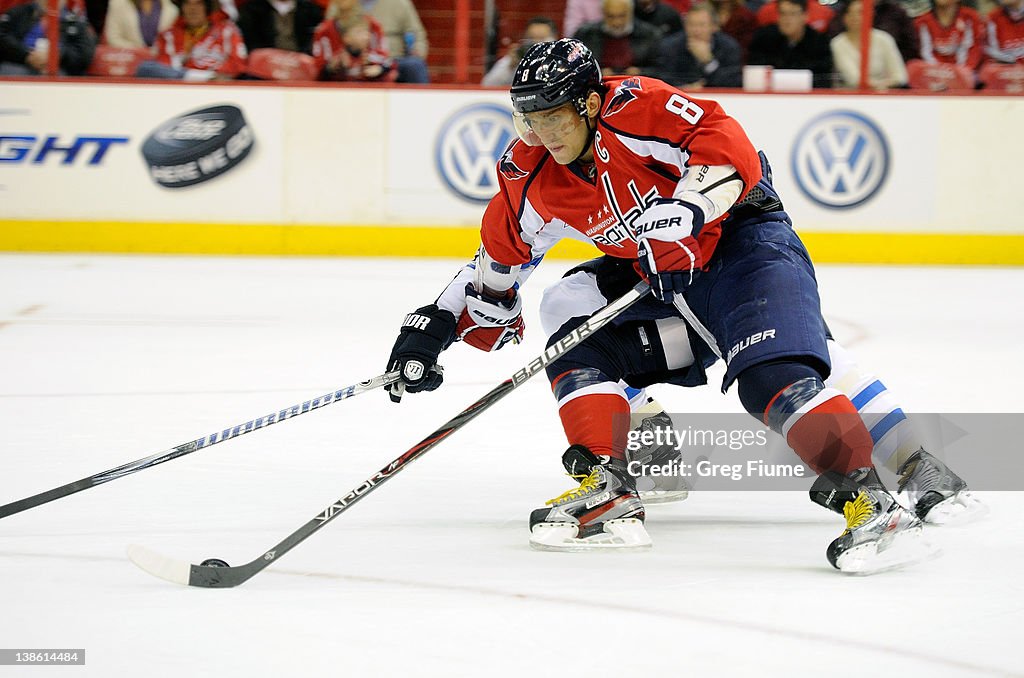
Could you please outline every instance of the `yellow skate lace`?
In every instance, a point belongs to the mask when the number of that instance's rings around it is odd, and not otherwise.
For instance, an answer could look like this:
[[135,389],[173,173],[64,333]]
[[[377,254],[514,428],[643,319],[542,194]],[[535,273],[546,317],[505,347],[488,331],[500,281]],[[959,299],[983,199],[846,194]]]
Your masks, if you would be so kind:
[[597,489],[601,479],[601,475],[598,467],[594,467],[589,475],[577,475],[567,474],[571,477],[580,481],[580,486],[571,489],[556,497],[545,502],[546,505],[552,505],[566,501],[573,500]]
[[874,514],[874,502],[864,490],[861,490],[855,500],[847,502],[844,506],[843,511],[847,524],[845,534],[867,522]]

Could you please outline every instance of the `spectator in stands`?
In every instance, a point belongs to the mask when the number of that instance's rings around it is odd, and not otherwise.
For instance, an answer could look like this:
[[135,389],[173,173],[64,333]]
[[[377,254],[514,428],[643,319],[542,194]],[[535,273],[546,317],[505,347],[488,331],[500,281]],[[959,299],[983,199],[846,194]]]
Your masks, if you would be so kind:
[[105,18],[108,7],[108,0],[83,0],[81,4],[83,5],[86,18],[93,30],[94,35],[101,36],[105,25]]
[[430,79],[426,62],[428,51],[427,35],[412,0],[362,0],[362,5],[365,12],[379,23],[384,31],[387,52],[395,59],[397,66],[397,83],[428,83]]
[[1024,0],[1004,0],[1002,6],[991,11],[988,17],[986,29],[986,37],[985,54],[994,61],[1002,63],[1024,63]]
[[754,13],[748,8],[743,0],[711,0],[717,14],[717,22],[721,32],[730,36],[738,42],[742,51],[741,56],[742,62],[746,63],[750,44],[754,33],[758,26]]
[[[902,5],[895,0],[875,0],[873,12],[873,27],[884,31],[893,37],[904,61],[920,58],[920,44],[917,30],[912,19]],[[827,34],[830,40],[845,30],[845,24],[841,15],[836,14],[830,22]]]
[[242,33],[247,48],[250,53],[255,49],[271,48],[311,54],[313,35],[318,25],[322,22],[324,14],[320,6],[311,0],[247,0],[239,9],[238,25]]
[[[830,23],[834,16],[833,10],[820,4],[817,0],[806,0],[806,24],[819,33],[826,34]],[[760,7],[756,14],[758,25],[762,27],[777,23],[779,18],[779,6],[777,0],[771,0]]]
[[151,48],[161,33],[171,28],[179,14],[178,9],[171,0],[110,0],[106,14],[102,38],[103,43],[114,47],[125,48]]
[[[898,0],[900,5],[912,20],[932,10],[932,0]],[[977,0],[968,0],[967,4],[971,6],[975,6]],[[982,0],[988,2],[991,0]]]
[[584,43],[592,52],[601,65],[604,76],[621,75],[648,75],[653,72],[660,36],[657,28],[634,18],[632,0],[602,0],[602,21],[583,25],[574,37]]
[[755,32],[749,51],[748,64],[757,65],[769,65],[776,69],[806,69],[811,70],[815,89],[832,87],[832,56],[828,39],[822,34],[807,25],[807,4],[816,0],[778,0],[778,23],[760,28]]
[[510,49],[506,55],[496,61],[492,67],[483,77],[482,84],[486,86],[507,86],[511,85],[514,73],[525,52],[533,45],[540,42],[550,42],[558,39],[557,27],[552,19],[545,17],[534,17],[529,20],[525,28],[523,37]]
[[180,0],[180,16],[173,26],[159,36],[155,48],[157,60],[142,62],[135,76],[146,78],[181,79],[192,81],[202,81],[216,79],[234,79],[246,69],[247,52],[241,32],[233,21],[223,12],[218,9],[216,0]]
[[634,11],[634,17],[658,28],[662,37],[683,31],[682,16],[675,8],[658,0],[635,0]]
[[670,84],[685,90],[697,90],[707,87],[742,87],[741,47],[734,39],[718,30],[715,12],[709,4],[700,3],[692,6],[684,19],[685,31],[662,38],[659,48],[658,65],[654,75]]
[[[838,74],[840,86],[846,88],[859,88],[861,78],[861,32],[864,28],[862,18],[862,0],[851,0],[839,8],[846,30],[831,40],[830,45],[836,70]],[[869,28],[869,69],[867,81],[870,88],[876,90],[885,90],[907,86],[908,76],[906,68],[895,41],[891,35],[879,29]]]
[[[50,46],[46,37],[49,20],[46,14],[45,0],[14,6],[0,16],[0,75],[41,75],[46,73]],[[61,0],[60,5],[59,23],[60,49],[59,72],[66,75],[79,75],[85,72],[90,64],[96,48],[96,37],[83,14],[69,10]]]
[[378,81],[393,82],[397,76],[396,65],[388,53],[382,27],[377,21],[363,12],[358,0],[331,0],[325,20],[319,25],[314,36],[312,53],[320,70],[320,79],[338,81]]
[[565,11],[563,21],[564,36],[573,36],[583,25],[597,22],[602,19],[601,0],[566,0]]
[[983,56],[982,51],[984,39],[984,23],[976,10],[962,5],[959,0],[934,0],[933,9],[927,13],[916,18],[914,23],[919,35],[920,49],[919,58],[929,63],[947,63],[965,66],[976,71]]

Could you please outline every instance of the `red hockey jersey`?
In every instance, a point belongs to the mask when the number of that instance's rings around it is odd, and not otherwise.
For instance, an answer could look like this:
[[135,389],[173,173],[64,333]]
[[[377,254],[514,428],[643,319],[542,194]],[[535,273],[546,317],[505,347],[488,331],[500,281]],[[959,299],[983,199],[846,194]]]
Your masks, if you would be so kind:
[[[397,75],[394,62],[388,54],[383,30],[380,23],[373,17],[365,17],[370,35],[369,47],[358,56],[350,56],[350,62],[347,67],[338,69],[336,73],[329,73],[324,69],[332,58],[346,49],[345,43],[336,21],[332,19],[325,19],[315,30],[312,46],[312,55],[316,61],[318,70],[324,79],[339,80],[373,80],[394,81]],[[380,66],[381,74],[372,78],[365,77],[365,67],[370,65]]]
[[953,22],[947,27],[940,23],[934,10],[915,18],[914,23],[919,35],[921,58],[930,63],[947,63],[967,66],[976,70],[982,58],[982,44],[984,40],[984,23],[976,10],[966,7],[960,6]]
[[[585,175],[577,163],[559,166],[543,147],[530,147],[517,139],[498,162],[499,193],[490,201],[483,218],[481,231],[484,248],[497,262],[519,266],[537,258],[561,238],[570,237],[594,243],[603,253],[622,258],[636,258],[638,245],[630,225],[654,197],[672,197],[692,166],[734,166],[745,184],[740,198],[761,178],[760,162],[755,149],[741,127],[716,101],[693,98],[659,80],[643,77],[606,78],[607,91],[595,134],[595,165],[592,177]],[[704,262],[708,262],[720,237],[722,216],[704,225],[698,236]]]
[[245,70],[248,54],[239,28],[222,12],[218,11],[211,14],[209,28],[203,36],[190,45],[184,20],[180,17],[173,26],[158,37],[154,47],[158,61],[179,68],[213,71],[226,77],[235,77]]
[[1024,16],[1020,13],[1013,15],[1005,6],[993,10],[988,16],[987,37],[985,52],[992,60],[1003,63],[1024,63]]

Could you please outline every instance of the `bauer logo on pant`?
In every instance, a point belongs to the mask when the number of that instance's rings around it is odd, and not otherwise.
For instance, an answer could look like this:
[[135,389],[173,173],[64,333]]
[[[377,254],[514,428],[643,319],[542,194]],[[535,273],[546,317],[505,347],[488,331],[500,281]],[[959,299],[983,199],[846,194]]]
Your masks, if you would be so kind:
[[156,183],[167,188],[181,188],[198,184],[215,178],[233,169],[248,156],[254,144],[254,136],[241,110],[234,105],[219,105],[193,111],[166,121],[146,138],[141,149],[151,177]]

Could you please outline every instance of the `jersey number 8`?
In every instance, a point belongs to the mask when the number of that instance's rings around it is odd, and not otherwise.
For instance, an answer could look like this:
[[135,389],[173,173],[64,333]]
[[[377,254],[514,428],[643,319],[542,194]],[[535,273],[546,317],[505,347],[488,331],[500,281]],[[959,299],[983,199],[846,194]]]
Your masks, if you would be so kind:
[[690,124],[696,124],[704,114],[704,110],[695,103],[677,94],[673,94],[669,99],[665,105],[666,110],[677,115]]

